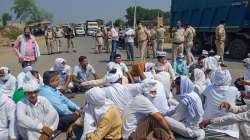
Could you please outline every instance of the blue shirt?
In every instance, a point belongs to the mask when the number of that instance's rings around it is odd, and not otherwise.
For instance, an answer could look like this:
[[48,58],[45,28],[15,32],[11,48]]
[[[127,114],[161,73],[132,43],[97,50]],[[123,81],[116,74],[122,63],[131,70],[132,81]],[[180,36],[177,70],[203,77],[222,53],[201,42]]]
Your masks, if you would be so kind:
[[78,65],[74,67],[74,70],[73,75],[75,76],[80,80],[88,81],[90,76],[96,73],[92,65],[88,64],[85,70],[84,68],[83,70],[82,66]]
[[173,65],[175,73],[178,75],[188,75],[188,70],[187,63],[185,59],[178,59],[177,57],[176,62],[174,62],[174,67]]
[[39,95],[44,97],[48,99],[53,106],[57,111],[60,116],[63,115],[67,115],[72,113],[72,111],[79,110],[80,108],[79,106],[74,103],[69,99],[66,97],[58,90],[45,85],[46,86],[42,86],[39,91]]

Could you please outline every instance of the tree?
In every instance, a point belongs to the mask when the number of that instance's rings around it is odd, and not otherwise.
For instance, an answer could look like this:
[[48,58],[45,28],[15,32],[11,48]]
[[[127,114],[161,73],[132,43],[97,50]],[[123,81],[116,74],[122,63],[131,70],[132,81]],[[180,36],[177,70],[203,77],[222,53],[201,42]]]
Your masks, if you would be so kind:
[[104,24],[104,20],[100,19],[96,19],[96,21],[97,21],[99,26],[105,25]]
[[32,20],[40,20],[45,19],[52,20],[53,16],[52,14],[48,12],[43,9],[39,9],[36,5],[34,1],[35,0],[16,0],[14,1],[14,5],[11,9],[16,15],[16,19],[19,19],[21,21],[27,21],[25,22]]
[[[143,20],[155,20],[158,15],[162,17],[163,17],[165,25],[166,24],[170,23],[169,22],[170,14],[169,12],[165,12],[159,9],[147,9],[139,6],[138,8],[137,6],[137,15],[136,13],[137,20],[136,22]],[[134,19],[134,7],[130,7],[126,9],[126,13],[127,13],[125,17],[127,18],[128,22],[129,25],[133,25]]]
[[126,24],[126,22],[121,19],[117,19],[116,21],[115,19],[114,25],[117,26],[122,27],[120,26],[125,26]]
[[12,18],[10,14],[8,13],[3,13],[2,16],[2,25],[5,26],[8,24],[6,23],[12,19]]

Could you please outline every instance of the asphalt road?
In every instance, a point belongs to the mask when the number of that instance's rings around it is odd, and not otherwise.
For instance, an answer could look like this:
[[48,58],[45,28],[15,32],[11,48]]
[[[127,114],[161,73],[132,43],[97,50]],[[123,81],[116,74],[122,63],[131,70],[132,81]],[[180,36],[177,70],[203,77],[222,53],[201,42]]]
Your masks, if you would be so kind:
[[[109,58],[109,54],[105,53],[99,54],[95,54],[95,40],[91,37],[79,37],[74,39],[77,52],[78,53],[69,52],[71,53],[65,53],[51,55],[47,55],[47,53],[44,41],[40,38],[39,45],[41,49],[41,56],[38,60],[36,64],[34,65],[34,69],[39,71],[41,75],[53,65],[55,58],[61,57],[65,59],[66,59],[67,63],[68,64],[73,68],[74,66],[78,64],[78,57],[81,56],[87,56],[90,64],[92,64],[96,71],[99,76],[100,77],[101,77],[105,74],[106,70],[106,63],[108,62]],[[0,66],[6,66],[10,68],[11,68],[13,74],[16,75],[21,71],[21,67],[18,63],[13,51],[11,48],[0,48]],[[226,59],[226,63],[229,67],[228,68],[230,71],[232,75],[233,79],[235,79],[240,76],[243,75],[244,69],[242,65],[239,60],[234,60]],[[77,94],[77,95],[73,100],[80,105],[82,105],[83,98],[83,94]],[[117,51],[122,54],[124,54],[122,58],[126,58],[125,52],[126,51],[122,50]],[[66,49],[66,40],[64,40],[63,45],[63,51],[67,50]],[[57,138],[58,140],[62,140],[64,139],[62,135]],[[169,52],[168,58],[170,59],[171,55]],[[154,60],[148,60],[151,61],[156,61]],[[169,48],[169,46],[166,47]]]

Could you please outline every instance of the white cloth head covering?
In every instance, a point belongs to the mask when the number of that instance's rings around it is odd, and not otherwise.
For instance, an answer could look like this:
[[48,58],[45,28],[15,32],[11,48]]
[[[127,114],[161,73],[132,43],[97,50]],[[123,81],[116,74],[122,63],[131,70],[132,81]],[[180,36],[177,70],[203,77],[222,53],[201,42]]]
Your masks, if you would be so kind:
[[111,83],[115,83],[116,82],[123,77],[123,75],[122,71],[118,68],[112,70],[116,70],[116,72],[114,73],[110,73],[109,71],[106,75],[106,78],[107,82]]
[[27,67],[23,68],[23,72],[25,73],[29,71],[32,71],[33,70],[32,66],[25,66]]
[[0,70],[3,70],[4,71],[4,75],[8,75],[9,73],[9,68],[7,67],[0,67]]
[[157,57],[166,57],[167,55],[167,53],[163,51],[157,51],[156,53]]
[[199,90],[195,92],[199,92],[197,93],[200,94],[204,91],[206,87],[205,83],[206,81],[204,72],[200,69],[194,69],[194,85],[195,89]]
[[156,91],[157,90],[156,86],[157,82],[154,80],[150,79],[146,79],[142,81],[141,86],[142,92],[146,95],[150,93],[152,91]]
[[64,63],[66,63],[66,60],[62,58],[57,58],[56,57],[54,66],[56,70],[58,70],[63,69],[65,65],[61,64]]
[[249,69],[250,69],[250,58],[247,58],[242,61],[246,64],[246,68]]
[[218,86],[230,86],[232,81],[232,78],[230,73],[229,70],[225,69],[226,70],[219,69],[217,70],[211,74],[211,81],[213,85]]
[[217,56],[209,57],[205,58],[203,61],[203,67],[204,71],[209,70],[216,71],[214,70],[220,69],[220,65],[219,60],[220,60],[220,56],[216,55]]
[[187,106],[188,111],[189,115],[190,115],[195,119],[193,120],[199,122],[204,113],[201,100],[197,93],[193,92],[193,84],[191,80],[186,76],[181,76],[180,94],[176,95],[178,101],[186,106]]
[[207,50],[202,50],[202,55],[208,55],[209,54]]
[[150,72],[154,70],[155,64],[150,62],[148,63],[146,63],[145,66],[145,72]]
[[95,119],[96,123],[97,124],[102,115],[104,115],[113,104],[110,100],[106,99],[105,94],[105,93],[102,89],[98,87],[95,87],[86,92],[85,99],[85,104],[87,104],[87,106],[86,106],[89,110],[93,118]]
[[37,81],[35,80],[28,80],[30,81],[26,81],[23,86],[23,88],[24,92],[28,92],[37,91],[39,89],[39,85]]
[[154,79],[154,76],[152,72],[144,72],[145,77],[148,79]]

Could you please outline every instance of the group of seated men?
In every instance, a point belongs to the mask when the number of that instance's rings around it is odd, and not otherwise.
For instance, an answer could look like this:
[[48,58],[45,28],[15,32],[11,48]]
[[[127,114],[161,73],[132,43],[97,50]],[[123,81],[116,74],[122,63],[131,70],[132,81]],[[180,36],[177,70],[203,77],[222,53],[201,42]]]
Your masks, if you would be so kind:
[[[26,140],[47,140],[53,137],[54,131],[59,130],[65,132],[70,136],[74,135],[77,139],[88,140],[117,139],[132,140],[147,139],[174,140],[177,134],[189,138],[201,140],[205,138],[205,132],[203,128],[208,128],[215,131],[223,133],[235,138],[246,140],[250,139],[250,112],[249,114],[250,96],[244,93],[244,106],[236,106],[236,100],[241,94],[237,88],[231,85],[232,79],[229,70],[220,68],[219,57],[215,56],[210,56],[204,51],[202,56],[190,66],[183,65],[186,59],[181,56],[177,59],[183,60],[172,65],[168,62],[165,52],[157,52],[157,63],[133,62],[130,71],[118,53],[115,57],[115,61],[108,63],[107,72],[103,78],[98,77],[93,67],[89,64],[85,56],[79,57],[79,64],[75,67],[72,75],[71,68],[63,58],[57,58],[53,67],[42,76],[30,66],[25,67],[21,73],[15,78],[7,67],[0,67],[0,138],[2,140],[14,140],[19,139]],[[67,98],[64,94],[71,91],[85,91],[82,108]],[[246,71],[244,75],[244,81],[240,81],[241,86],[245,84],[245,89],[247,92],[249,88],[247,80],[250,80],[250,57],[243,60]],[[94,80],[89,79],[93,74]]]

